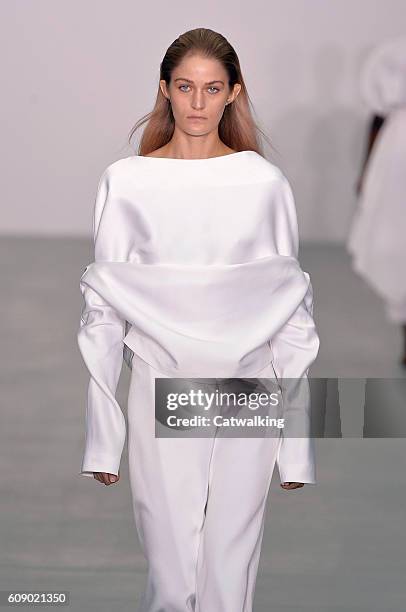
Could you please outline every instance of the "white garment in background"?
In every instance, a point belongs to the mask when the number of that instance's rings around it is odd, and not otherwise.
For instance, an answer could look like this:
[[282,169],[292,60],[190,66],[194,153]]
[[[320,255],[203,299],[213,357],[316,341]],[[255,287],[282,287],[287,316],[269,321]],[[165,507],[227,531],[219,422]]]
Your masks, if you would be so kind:
[[353,267],[385,301],[386,312],[389,319],[398,323],[406,323],[406,278],[404,270],[406,261],[406,64],[406,39],[401,38],[387,42],[375,49],[368,58],[361,75],[361,94],[364,101],[372,112],[385,117],[385,121],[376,138],[365,170],[362,187],[357,208],[347,241],[347,247],[353,258]]

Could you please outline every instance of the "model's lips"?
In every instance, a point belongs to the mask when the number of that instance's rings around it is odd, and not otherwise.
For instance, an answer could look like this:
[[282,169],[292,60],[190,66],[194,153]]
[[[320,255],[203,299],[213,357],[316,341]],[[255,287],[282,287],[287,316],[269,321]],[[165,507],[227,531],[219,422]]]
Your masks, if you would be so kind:
[[190,116],[187,118],[192,119],[206,119],[205,117],[199,116]]

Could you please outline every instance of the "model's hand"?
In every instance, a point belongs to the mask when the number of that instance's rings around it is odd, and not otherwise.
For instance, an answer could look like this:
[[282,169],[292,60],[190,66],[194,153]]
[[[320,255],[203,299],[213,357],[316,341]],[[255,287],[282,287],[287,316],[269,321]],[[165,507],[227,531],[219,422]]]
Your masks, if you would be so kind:
[[119,481],[120,477],[120,472],[118,472],[118,476],[109,473],[105,473],[95,472],[93,474],[95,479],[102,483],[103,484],[108,485],[113,484]]
[[288,490],[290,490],[303,487],[304,485],[304,483],[292,482],[285,482],[280,485],[283,489]]

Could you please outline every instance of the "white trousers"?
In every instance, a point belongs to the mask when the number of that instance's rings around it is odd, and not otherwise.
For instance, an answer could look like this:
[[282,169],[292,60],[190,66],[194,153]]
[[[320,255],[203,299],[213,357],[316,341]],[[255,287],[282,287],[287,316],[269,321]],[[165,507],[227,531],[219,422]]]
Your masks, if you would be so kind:
[[[280,438],[215,438],[155,438],[154,389],[155,377],[166,377],[134,354],[128,401],[128,442],[129,472],[135,522],[140,542],[148,564],[147,585],[137,612],[251,612],[263,534],[266,502]],[[258,376],[274,376],[270,364]]]

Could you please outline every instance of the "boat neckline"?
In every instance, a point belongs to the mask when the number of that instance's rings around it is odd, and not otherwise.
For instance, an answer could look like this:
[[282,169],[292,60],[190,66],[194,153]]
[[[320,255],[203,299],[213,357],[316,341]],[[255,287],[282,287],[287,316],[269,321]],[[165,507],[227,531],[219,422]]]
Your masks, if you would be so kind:
[[231,158],[236,157],[243,154],[252,153],[256,153],[256,151],[250,150],[243,150],[241,151],[237,151],[233,153],[219,156],[215,156],[207,158],[178,158],[162,157],[144,156],[139,154],[134,156],[135,158],[139,158],[151,160],[163,160],[173,162],[206,162],[215,160],[219,160],[225,158]]

